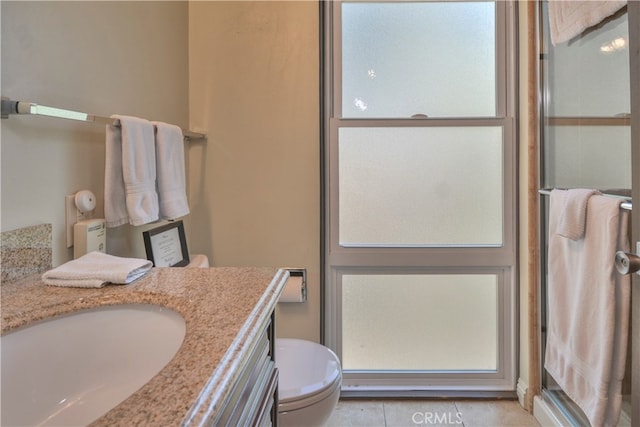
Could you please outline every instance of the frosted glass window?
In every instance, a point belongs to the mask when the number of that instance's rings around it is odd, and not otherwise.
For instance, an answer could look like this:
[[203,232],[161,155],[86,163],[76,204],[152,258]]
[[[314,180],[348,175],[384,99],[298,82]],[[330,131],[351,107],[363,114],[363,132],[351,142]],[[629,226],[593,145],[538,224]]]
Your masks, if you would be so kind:
[[342,116],[346,118],[375,117],[396,118],[422,114],[432,117],[488,117],[496,115],[496,5],[492,2],[460,2],[396,3],[342,3]]
[[339,133],[339,190],[339,241],[342,246],[498,246],[503,242],[503,166],[502,128],[498,127],[429,127],[425,128],[340,128]]
[[496,275],[486,274],[460,275],[346,275],[342,276],[342,328],[343,337],[342,362],[344,370],[497,370],[498,329],[497,322],[498,279]]
[[466,0],[339,0],[322,2],[324,14],[323,64],[325,72],[324,113],[324,258],[325,343],[341,357],[344,370],[342,390],[364,396],[392,393],[409,394],[447,390],[470,392],[512,391],[516,381],[515,308],[517,189],[516,89],[517,7],[514,2]]

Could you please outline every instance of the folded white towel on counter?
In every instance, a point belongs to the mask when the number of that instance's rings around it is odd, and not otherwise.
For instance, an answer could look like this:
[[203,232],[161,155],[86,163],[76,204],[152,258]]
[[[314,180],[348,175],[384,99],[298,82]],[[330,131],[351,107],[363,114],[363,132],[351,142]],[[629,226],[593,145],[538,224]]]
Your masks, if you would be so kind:
[[127,223],[137,226],[153,222],[159,219],[158,196],[156,192],[156,167],[154,129],[152,123],[146,120],[134,117],[118,115],[111,116],[118,121],[120,126],[107,125],[106,142],[105,187],[105,214],[107,227],[114,227]]
[[550,0],[548,6],[551,41],[554,46],[558,44],[569,40],[577,36],[590,27],[596,25],[609,16],[613,14],[626,5],[627,0],[590,0],[586,1],[576,0]]
[[185,165],[184,150],[184,141],[181,127],[161,122],[152,122],[156,129],[155,137],[156,157],[157,187],[159,202],[159,214],[161,219],[174,220],[190,213],[186,193]]
[[587,211],[587,204],[590,197],[595,194],[602,194],[598,191],[593,189],[569,189],[564,195],[564,203],[557,231],[558,234],[572,240],[579,240],[583,238],[585,232]]
[[70,261],[44,273],[42,277],[43,282],[48,285],[66,287],[75,287],[98,288],[102,287],[106,284],[129,284],[143,276],[151,270],[152,262],[144,259],[118,257],[94,251],[74,260]]

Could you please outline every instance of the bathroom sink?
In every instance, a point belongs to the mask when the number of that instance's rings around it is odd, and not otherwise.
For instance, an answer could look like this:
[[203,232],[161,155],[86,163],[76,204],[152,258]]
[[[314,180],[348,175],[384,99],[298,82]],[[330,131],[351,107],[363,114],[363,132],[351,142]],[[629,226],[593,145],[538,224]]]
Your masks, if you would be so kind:
[[171,361],[181,345],[185,335],[185,321],[179,314],[165,307],[143,304],[126,304],[95,308],[48,319],[10,332],[0,338],[1,364],[1,424],[16,426],[62,425],[69,426],[87,425],[106,413],[145,384]]

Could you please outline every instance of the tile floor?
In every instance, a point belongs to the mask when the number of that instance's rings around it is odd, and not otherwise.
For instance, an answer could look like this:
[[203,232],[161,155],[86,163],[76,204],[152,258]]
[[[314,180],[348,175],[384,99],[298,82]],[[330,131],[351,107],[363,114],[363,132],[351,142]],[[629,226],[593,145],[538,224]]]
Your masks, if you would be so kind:
[[486,401],[482,400],[458,400],[454,401],[442,400],[356,400],[346,399],[339,402],[327,425],[329,427],[336,427],[359,426],[363,427],[420,426],[505,427],[540,427],[534,417],[523,409],[517,401],[507,400]]

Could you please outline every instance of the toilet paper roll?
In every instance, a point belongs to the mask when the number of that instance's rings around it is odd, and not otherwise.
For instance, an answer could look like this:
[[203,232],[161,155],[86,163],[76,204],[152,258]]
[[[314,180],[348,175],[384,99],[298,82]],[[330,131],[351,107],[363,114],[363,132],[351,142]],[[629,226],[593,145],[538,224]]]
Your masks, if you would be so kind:
[[303,286],[303,276],[290,276],[287,281],[285,285],[284,289],[280,297],[279,302],[303,302],[306,300],[304,291]]

